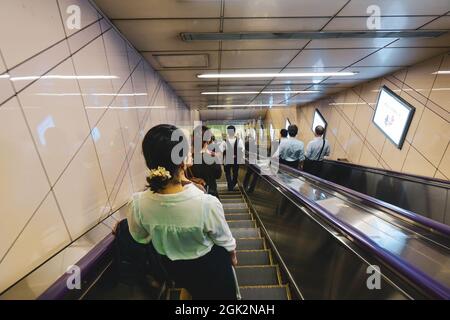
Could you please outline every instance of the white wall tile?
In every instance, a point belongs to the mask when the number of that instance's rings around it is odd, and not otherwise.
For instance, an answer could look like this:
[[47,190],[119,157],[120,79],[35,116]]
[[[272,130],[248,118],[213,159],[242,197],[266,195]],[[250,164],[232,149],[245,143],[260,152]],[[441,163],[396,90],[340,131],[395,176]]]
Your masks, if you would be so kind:
[[[95,9],[91,5],[88,0],[58,0],[65,31],[68,36],[72,35],[80,30],[85,28],[91,24],[96,21],[101,17]],[[73,19],[72,19],[74,12],[72,6],[77,6],[80,10],[80,28],[73,27]]]
[[109,109],[102,118],[95,128],[93,129],[92,134],[97,151],[101,167],[105,180],[106,187],[108,192],[108,196],[110,196],[115,185],[118,181],[120,171],[126,159],[125,149],[124,145],[119,121],[117,111]]
[[55,194],[70,232],[72,238],[77,238],[98,222],[99,218],[103,215],[105,211],[109,211],[106,191],[92,140],[88,139],[81,149],[77,154],[54,188]]
[[[2,151],[2,160],[0,163],[0,218],[2,222],[0,225],[0,257],[2,257],[41,202],[50,189],[47,179],[42,167],[33,142],[25,122],[17,100],[13,98],[3,105],[0,109],[0,148]],[[33,188],[29,187],[31,182]]]
[[[89,134],[89,129],[83,104],[78,85],[76,80],[58,79],[51,79],[41,78],[23,91],[18,96],[26,116],[35,141],[52,185],[54,184],[75,153]],[[45,76],[59,75],[64,76],[74,76],[73,66],[70,59],[64,62]]]
[[68,39],[69,46],[72,54],[76,52],[93,40],[98,37],[101,33],[101,30],[99,22],[96,22],[85,28],[73,35]]
[[436,168],[438,166],[444,154],[446,148],[450,140],[450,123],[449,123],[428,109],[425,109],[414,137],[413,144]]
[[436,169],[429,161],[413,148],[411,147],[409,151],[402,169],[402,172],[408,173],[425,176],[433,177],[436,173]]
[[438,169],[448,178],[450,178],[450,148],[448,145],[445,152]]
[[[79,82],[83,96],[84,103],[87,108],[89,121],[91,126],[95,125],[101,116],[106,111],[103,109],[91,109],[94,108],[104,108],[110,105],[114,98],[113,94],[115,94],[112,85],[111,79],[81,79]],[[74,55],[73,58],[76,74],[79,76],[115,76],[110,74],[107,63],[105,51],[102,38],[99,37]]]
[[42,0],[38,1],[28,0],[3,0],[1,4],[2,8],[0,12],[0,21],[2,21],[2,26],[9,26],[0,28],[0,42],[2,45],[2,52],[8,68],[11,68],[52,45],[61,40],[65,37],[60,15],[56,1],[52,0]]
[[13,96],[14,94],[13,88],[11,84],[11,82],[9,78],[9,74],[5,72],[6,68],[3,68],[2,62],[0,58],[0,105],[9,98]]
[[50,70],[69,57],[70,53],[69,52],[67,41],[64,40],[53,46],[42,53],[23,63],[9,72],[11,77],[12,82],[16,91],[20,91],[26,86]]
[[126,43],[119,35],[115,30],[108,30],[103,36],[106,52],[108,62],[111,74],[119,78],[112,80],[114,92],[118,92],[130,75],[131,71],[129,65],[128,60]]
[[56,253],[66,245],[70,243],[70,238],[52,194],[50,193],[39,208],[12,247],[0,265],[0,292],[12,285],[19,279],[27,274],[31,270],[43,263],[48,257]]

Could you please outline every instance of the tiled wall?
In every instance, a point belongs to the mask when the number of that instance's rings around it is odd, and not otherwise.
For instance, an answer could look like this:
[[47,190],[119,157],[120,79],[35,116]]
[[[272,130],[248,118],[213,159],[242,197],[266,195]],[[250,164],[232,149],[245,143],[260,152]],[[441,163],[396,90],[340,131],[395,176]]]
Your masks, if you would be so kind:
[[[299,138],[306,142],[313,138],[311,127],[314,110],[318,108],[327,120],[329,127],[327,135],[332,149],[330,159],[346,158],[352,163],[450,180],[450,74],[432,74],[439,70],[450,70],[450,54],[443,54],[392,74],[360,85],[319,101],[297,107],[297,123],[300,129]],[[390,88],[416,108],[415,114],[402,149],[397,149],[372,122],[379,90],[384,85]],[[271,118],[280,119],[279,127],[284,127],[285,116],[291,115],[292,111],[278,109],[274,112],[281,114]]]
[[[142,189],[145,183],[145,166],[139,146],[145,132],[155,124],[165,122],[187,127],[198,115],[190,112],[140,55],[112,28],[110,23],[85,0],[2,0],[0,15],[0,287],[0,293],[60,250],[74,241],[126,202],[132,193]],[[67,24],[67,7],[74,4],[81,8],[81,29],[71,30]]]

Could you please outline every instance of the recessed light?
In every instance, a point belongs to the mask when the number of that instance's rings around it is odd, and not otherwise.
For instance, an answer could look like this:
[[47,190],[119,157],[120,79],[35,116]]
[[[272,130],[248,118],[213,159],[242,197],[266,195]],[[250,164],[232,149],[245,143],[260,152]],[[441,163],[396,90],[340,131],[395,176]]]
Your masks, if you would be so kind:
[[205,95],[243,95],[264,94],[302,94],[317,93],[320,91],[310,90],[301,90],[299,91],[261,91],[263,92],[255,91],[245,91],[225,92],[203,92],[200,94]]
[[87,109],[164,109],[168,107],[166,106],[133,106],[127,107],[113,106],[107,107],[109,106],[88,106],[84,108]]
[[357,74],[357,72],[304,72],[300,73],[236,73],[214,74],[200,74],[196,76],[199,78],[258,78],[275,78],[282,77],[286,78],[295,77],[321,77],[344,76],[352,76]]
[[285,107],[288,105],[284,104],[240,104],[242,105],[236,104],[233,104],[229,105],[209,105],[206,107],[211,108],[230,108],[243,107],[247,108],[256,107]]
[[116,79],[119,77],[115,76],[98,75],[84,76],[75,76],[69,75],[71,76],[63,75],[46,75],[42,76],[31,76],[15,77],[11,77],[10,80],[13,81],[19,81],[34,80],[43,79],[48,80],[46,79],[66,80],[99,80]]

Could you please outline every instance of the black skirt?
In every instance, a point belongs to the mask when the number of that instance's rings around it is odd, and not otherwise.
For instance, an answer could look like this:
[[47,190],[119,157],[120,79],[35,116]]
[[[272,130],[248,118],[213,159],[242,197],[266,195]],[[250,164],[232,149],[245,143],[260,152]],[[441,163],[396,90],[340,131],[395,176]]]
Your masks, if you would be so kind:
[[196,259],[188,260],[179,260],[173,261],[162,255],[162,263],[170,278],[175,282],[177,287],[182,287],[188,290],[194,300],[236,300],[236,286],[231,263],[230,253],[222,247],[214,245],[211,251],[204,256]]

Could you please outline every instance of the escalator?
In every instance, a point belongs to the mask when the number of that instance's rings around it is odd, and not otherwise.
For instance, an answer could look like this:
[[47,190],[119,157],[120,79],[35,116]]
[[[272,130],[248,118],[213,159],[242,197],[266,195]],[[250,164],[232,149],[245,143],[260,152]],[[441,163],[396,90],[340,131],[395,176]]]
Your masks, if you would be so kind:
[[[289,287],[283,281],[279,267],[274,260],[272,252],[268,247],[266,241],[257,225],[256,221],[253,215],[250,211],[240,191],[227,191],[226,183],[222,181],[218,185],[219,195],[225,211],[225,217],[236,240],[237,244],[237,251],[238,265],[235,269],[240,295],[243,300],[291,300]],[[180,289],[171,289],[170,299],[179,299],[181,291]]]
[[[280,170],[275,173],[268,172],[265,161],[259,161],[259,165],[247,165],[241,173],[242,189],[249,204],[256,212],[270,239],[277,251],[290,276],[289,280],[297,286],[305,299],[450,299],[450,227],[404,211],[389,205],[384,205],[374,199],[349,192],[323,180],[280,165]],[[374,265],[380,276],[381,287],[375,290],[369,289],[367,283],[371,270]]]
[[398,172],[377,168],[367,167],[346,162],[340,161],[325,160],[317,171],[307,173],[313,173],[317,177],[390,204],[403,209],[420,215],[438,222],[450,225],[450,182],[443,180]]
[[[246,164],[241,167],[239,179],[239,190],[228,192],[223,181],[219,183],[219,191],[226,217],[237,243],[239,265],[235,269],[240,295],[244,300],[277,299],[281,300],[314,299],[450,299],[450,227],[399,209],[350,192],[322,179],[281,166],[279,171],[268,174],[263,170],[264,164]],[[111,269],[114,238],[110,233],[104,238],[96,237],[97,245],[77,263],[83,274],[83,291],[68,290],[66,284],[70,275],[64,274],[52,285],[39,295],[41,299],[180,299],[180,289],[167,289],[163,295],[149,283],[130,285],[118,284]],[[8,292],[9,296],[19,297],[24,294],[26,279]],[[38,274],[44,272],[47,266],[43,265],[34,272]],[[49,260],[49,268],[54,264]],[[377,280],[371,284],[371,279]]]

